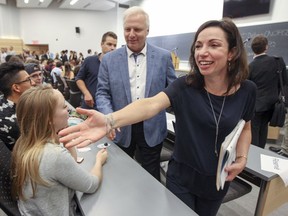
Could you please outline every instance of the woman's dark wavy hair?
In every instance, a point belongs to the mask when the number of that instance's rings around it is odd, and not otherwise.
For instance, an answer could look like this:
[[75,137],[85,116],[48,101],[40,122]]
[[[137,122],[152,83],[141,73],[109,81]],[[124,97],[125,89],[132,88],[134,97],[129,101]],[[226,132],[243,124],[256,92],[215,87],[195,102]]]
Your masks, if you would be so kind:
[[246,51],[244,47],[242,39],[238,29],[231,19],[227,18],[223,18],[222,20],[214,20],[208,21],[201,25],[197,31],[195,35],[193,43],[191,47],[191,53],[189,58],[189,62],[191,67],[190,71],[186,78],[186,83],[191,86],[198,88],[204,88],[204,77],[200,72],[198,67],[194,56],[195,52],[195,44],[197,40],[200,33],[205,29],[209,27],[218,27],[222,29],[225,33],[228,44],[228,48],[230,52],[234,48],[234,54],[230,62],[230,67],[228,67],[228,86],[227,90],[225,94],[227,94],[231,89],[234,86],[241,83],[243,81],[248,78],[248,67]]

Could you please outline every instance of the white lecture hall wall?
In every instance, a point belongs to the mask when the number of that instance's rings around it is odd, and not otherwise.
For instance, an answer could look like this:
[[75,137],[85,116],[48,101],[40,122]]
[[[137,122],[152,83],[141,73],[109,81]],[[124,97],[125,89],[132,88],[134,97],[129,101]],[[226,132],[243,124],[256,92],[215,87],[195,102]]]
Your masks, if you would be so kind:
[[[87,49],[91,48],[94,51],[101,51],[100,48],[101,39],[104,32],[113,31],[117,28],[116,17],[116,10],[114,9],[108,12],[83,11],[63,10],[56,10],[46,9],[42,10],[28,9],[23,9],[20,14],[21,18],[21,36],[26,44],[31,44],[36,41],[40,44],[49,44],[49,48],[51,52],[55,53],[65,49],[73,50],[87,54]],[[80,27],[80,33],[76,34],[75,27]],[[31,19],[31,17],[37,17],[37,19]]]
[[[10,2],[9,5],[0,5],[0,38],[14,37],[22,38],[25,44],[31,44],[33,41],[42,44],[49,44],[50,51],[54,53],[59,52],[64,49],[73,50],[86,54],[88,48],[94,50],[101,51],[100,45],[102,34],[107,31],[115,31],[118,35],[118,47],[124,44],[122,14],[125,9],[117,8],[107,12],[63,10],[41,9],[17,9]],[[140,4],[148,13],[150,17],[150,31],[149,36],[155,36],[193,32],[204,22],[211,19],[220,19],[222,15],[223,0],[177,0],[173,1],[163,0],[143,0]],[[288,0],[271,0],[271,12],[268,14],[248,17],[234,20],[238,26],[243,26],[288,21],[288,15],[287,11],[288,4]],[[75,26],[80,27],[80,34],[76,34],[75,30]]]
[[[199,26],[207,20],[216,19],[221,19],[223,10],[223,0],[177,0],[173,1],[161,0],[144,0],[141,5],[149,14],[151,23],[150,36],[157,36],[191,32],[195,32]],[[288,0],[271,0],[271,10],[269,14],[253,16],[243,18],[233,19],[238,26],[243,26],[263,24],[281,22],[288,21],[288,15],[287,11],[288,5]]]

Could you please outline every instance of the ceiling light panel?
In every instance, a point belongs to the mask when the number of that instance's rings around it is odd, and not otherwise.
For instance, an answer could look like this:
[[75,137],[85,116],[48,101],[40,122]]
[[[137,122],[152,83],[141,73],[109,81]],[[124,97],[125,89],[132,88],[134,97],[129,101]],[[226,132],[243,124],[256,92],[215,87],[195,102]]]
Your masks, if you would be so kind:
[[113,1],[121,4],[126,3],[131,1],[129,0],[113,0]]
[[60,6],[59,7],[59,8],[64,9],[69,9],[88,10],[95,10],[104,11],[109,10],[115,7],[116,5],[116,3],[104,0],[80,0],[73,5],[70,5],[71,0],[64,0]]
[[53,0],[45,0],[42,2],[41,2],[38,0],[29,0],[29,3],[27,4],[23,2],[25,1],[21,0],[16,0],[16,6],[19,8],[47,8]]
[[96,1],[87,8],[89,10],[97,10],[106,11],[111,9],[115,7],[116,7],[116,3],[111,2],[107,1],[103,1],[105,0],[101,1]]

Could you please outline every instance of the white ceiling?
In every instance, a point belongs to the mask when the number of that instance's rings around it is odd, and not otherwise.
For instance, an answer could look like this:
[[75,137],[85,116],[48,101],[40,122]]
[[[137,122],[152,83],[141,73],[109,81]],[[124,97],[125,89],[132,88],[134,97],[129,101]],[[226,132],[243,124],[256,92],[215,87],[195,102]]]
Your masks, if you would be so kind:
[[[139,0],[78,0],[74,5],[70,5],[71,0],[41,0],[44,2],[40,2],[40,0],[31,0],[27,3],[24,2],[24,0],[16,0],[16,6],[19,8],[41,8],[66,9],[89,10],[106,11],[112,9],[118,5],[121,6],[126,7],[131,6],[131,3],[141,1]],[[0,0],[0,3],[6,4],[6,0]]]

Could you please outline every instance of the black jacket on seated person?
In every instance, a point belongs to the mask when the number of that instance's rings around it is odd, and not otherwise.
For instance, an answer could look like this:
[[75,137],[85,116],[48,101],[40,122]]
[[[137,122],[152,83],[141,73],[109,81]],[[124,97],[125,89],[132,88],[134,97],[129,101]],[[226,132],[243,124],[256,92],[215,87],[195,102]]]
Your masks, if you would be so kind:
[[7,98],[2,97],[1,99],[0,97],[0,139],[5,143],[8,148],[11,152],[13,148],[15,143],[19,137],[20,136],[20,132],[16,116],[16,104],[11,101],[6,99]]

